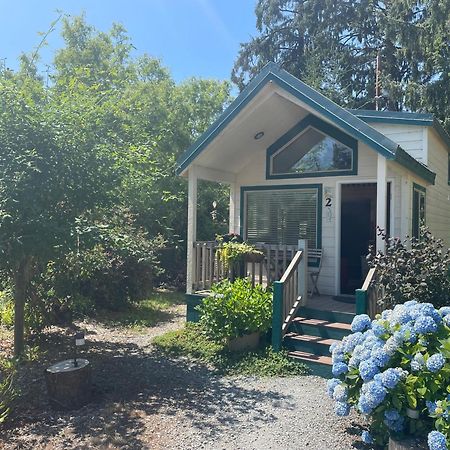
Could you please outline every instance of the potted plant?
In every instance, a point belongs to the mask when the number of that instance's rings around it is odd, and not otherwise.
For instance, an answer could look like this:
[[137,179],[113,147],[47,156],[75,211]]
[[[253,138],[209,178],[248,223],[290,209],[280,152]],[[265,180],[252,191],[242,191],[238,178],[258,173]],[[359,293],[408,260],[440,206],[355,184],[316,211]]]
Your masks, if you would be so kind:
[[272,296],[271,291],[259,285],[252,286],[250,280],[244,278],[233,281],[225,280],[212,287],[210,296],[206,298],[198,308],[201,316],[200,322],[210,337],[217,341],[227,343],[229,350],[234,351],[246,350],[258,347],[261,333],[267,331],[271,325],[272,307]]
[[430,303],[421,303],[414,300],[396,306],[391,310],[386,310],[373,321],[365,314],[354,317],[352,325],[353,333],[331,347],[333,364],[332,371],[335,378],[328,382],[328,393],[336,401],[335,410],[338,415],[347,415],[351,407],[367,416],[371,423],[371,432],[364,431],[362,438],[365,442],[386,445],[389,437],[391,449],[407,448],[401,443],[406,439],[418,438],[428,442],[429,450],[447,449],[450,442],[450,424],[448,420],[450,413],[450,307],[443,307],[438,310]]

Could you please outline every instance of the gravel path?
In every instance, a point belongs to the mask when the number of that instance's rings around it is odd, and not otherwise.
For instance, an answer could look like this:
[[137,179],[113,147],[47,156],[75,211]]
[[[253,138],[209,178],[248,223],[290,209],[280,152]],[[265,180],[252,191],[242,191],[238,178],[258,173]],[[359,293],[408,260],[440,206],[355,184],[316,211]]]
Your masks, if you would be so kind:
[[[61,359],[61,354],[47,354],[44,360],[29,367],[23,381],[25,401],[16,408],[16,414],[8,429],[0,429],[0,449],[105,449],[250,449],[332,449],[341,450],[360,448],[361,419],[356,416],[337,418],[333,412],[332,402],[325,396],[325,381],[319,377],[272,378],[267,379],[218,377],[204,367],[200,367],[185,360],[165,358],[157,354],[151,344],[151,339],[156,335],[180,327],[184,319],[184,307],[175,307],[170,310],[164,323],[138,334],[119,328],[107,328],[96,323],[86,322],[81,325],[88,331],[89,348],[86,352],[94,367],[95,397],[93,403],[74,413],[55,413],[48,408],[42,374],[49,362]],[[49,348],[60,350],[68,341],[69,333],[60,329],[48,334]]]

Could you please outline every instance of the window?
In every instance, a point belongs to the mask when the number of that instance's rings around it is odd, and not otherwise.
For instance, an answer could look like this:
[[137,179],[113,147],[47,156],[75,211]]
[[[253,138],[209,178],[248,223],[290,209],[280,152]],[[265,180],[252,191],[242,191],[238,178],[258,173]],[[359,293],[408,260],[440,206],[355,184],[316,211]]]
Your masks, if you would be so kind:
[[425,204],[426,192],[425,188],[421,186],[414,183],[413,186],[413,193],[412,216],[412,236],[416,238],[420,238],[420,226],[425,223]]
[[340,175],[356,174],[357,142],[334,127],[313,116],[309,116],[283,136],[268,149],[268,177],[283,178],[313,176]]
[[272,244],[279,244],[296,245],[299,239],[308,239],[308,245],[312,248],[321,248],[321,206],[322,190],[321,185],[307,185],[300,187],[279,187],[259,189],[249,188],[243,188],[243,198],[245,211],[244,224],[244,236],[251,243],[262,242]]

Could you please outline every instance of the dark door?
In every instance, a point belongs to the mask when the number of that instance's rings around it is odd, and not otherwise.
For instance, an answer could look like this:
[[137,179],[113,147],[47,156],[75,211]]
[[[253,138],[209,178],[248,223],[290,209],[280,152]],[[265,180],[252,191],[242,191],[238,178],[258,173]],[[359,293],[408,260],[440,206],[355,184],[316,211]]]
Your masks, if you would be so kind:
[[340,274],[341,294],[348,294],[353,295],[356,289],[361,287],[367,271],[366,257],[368,253],[369,246],[375,244],[376,204],[376,184],[372,183],[365,184],[342,185],[341,217],[341,255]]

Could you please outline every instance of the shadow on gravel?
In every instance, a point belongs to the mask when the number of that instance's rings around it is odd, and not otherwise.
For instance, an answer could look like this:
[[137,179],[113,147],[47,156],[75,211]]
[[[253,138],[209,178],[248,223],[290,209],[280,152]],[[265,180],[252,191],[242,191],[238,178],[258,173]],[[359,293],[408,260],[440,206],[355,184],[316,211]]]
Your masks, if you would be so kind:
[[363,431],[367,429],[367,428],[358,423],[354,422],[353,421],[350,427],[349,425],[346,429],[346,433],[350,435],[355,437],[355,441],[352,444],[352,448],[363,450],[366,450],[371,447],[363,443],[360,438]]
[[[66,448],[88,449],[93,446],[103,448],[149,448],[149,432],[164,434],[164,430],[158,430],[158,412],[163,411],[166,416],[182,413],[198,429],[208,429],[209,434],[214,436],[223,426],[229,426],[239,422],[239,415],[252,411],[255,421],[271,422],[274,418],[266,413],[267,401],[271,402],[274,408],[292,409],[293,399],[272,391],[266,392],[241,387],[230,379],[215,376],[207,368],[192,364],[182,359],[170,359],[132,343],[101,342],[92,342],[89,349],[85,352],[93,367],[94,399],[92,403],[78,411],[63,413],[51,411],[47,403],[43,378],[44,363],[39,369],[33,368],[36,378],[32,389],[41,393],[30,402],[28,411],[21,411],[11,432],[16,433],[18,428],[24,427],[35,440],[35,447],[51,446],[55,435],[63,434],[59,441]],[[216,417],[212,425],[208,419]],[[156,428],[152,430],[153,422]]]

